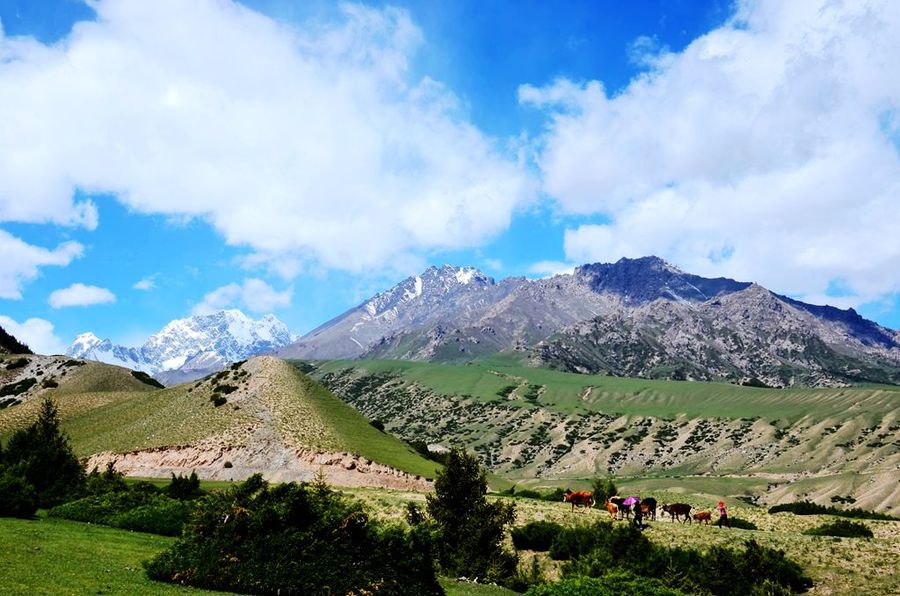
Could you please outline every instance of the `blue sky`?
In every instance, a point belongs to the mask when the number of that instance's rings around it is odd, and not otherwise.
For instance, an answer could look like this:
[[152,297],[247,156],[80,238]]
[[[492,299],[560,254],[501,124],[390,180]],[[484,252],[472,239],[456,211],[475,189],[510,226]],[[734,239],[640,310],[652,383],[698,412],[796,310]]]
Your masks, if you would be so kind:
[[176,2],[7,0],[0,5],[0,205],[0,321],[44,350],[65,345],[84,330],[133,346],[172,319],[221,307],[237,307],[255,316],[271,311],[301,334],[429,264],[473,265],[498,278],[514,275],[544,276],[581,263],[656,254],[690,272],[757,281],[777,292],[857,310],[889,327],[900,328],[900,211],[895,201],[900,188],[900,75],[889,65],[900,38],[899,12],[894,3],[710,2],[384,2],[345,4],[275,0]]

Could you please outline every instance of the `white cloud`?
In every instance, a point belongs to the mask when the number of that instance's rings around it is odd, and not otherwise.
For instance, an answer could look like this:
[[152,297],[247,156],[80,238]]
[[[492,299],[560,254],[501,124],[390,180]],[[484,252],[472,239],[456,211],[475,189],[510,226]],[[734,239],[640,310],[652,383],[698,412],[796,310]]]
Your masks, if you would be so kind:
[[192,309],[192,315],[199,315],[208,314],[235,306],[242,306],[255,313],[267,313],[278,308],[290,306],[293,292],[292,288],[279,292],[262,280],[254,278],[249,278],[241,285],[234,283],[223,286],[205,295],[203,301]]
[[151,291],[157,289],[156,280],[158,274],[154,274],[143,278],[134,284],[131,288],[144,291]]
[[34,352],[40,354],[65,354],[66,346],[54,333],[54,327],[52,323],[46,320],[38,318],[30,318],[20,323],[7,316],[0,315],[0,326],[22,343],[26,344]]
[[21,291],[23,283],[34,279],[39,274],[39,267],[46,266],[66,266],[74,259],[80,257],[83,252],[83,246],[76,242],[68,242],[61,244],[52,250],[29,244],[0,229],[0,298],[9,299],[22,299]]
[[535,274],[544,277],[551,277],[562,274],[572,274],[575,268],[575,264],[558,261],[544,260],[533,264],[528,268],[529,273]]
[[86,306],[109,303],[114,303],[116,299],[115,295],[108,289],[95,286],[91,286],[80,283],[75,283],[67,288],[56,290],[51,293],[48,299],[48,303],[55,309],[76,306]]
[[[851,293],[831,301],[854,305],[900,290],[900,157],[896,123],[900,114],[900,72],[892,62],[900,53],[900,3],[889,1],[847,2],[759,0],[740,3],[734,20],[691,43],[683,52],[638,56],[650,69],[613,97],[596,81],[580,84],[564,79],[542,88],[522,86],[519,100],[545,110],[551,119],[538,156],[545,191],[569,214],[606,214],[609,225],[580,225],[565,234],[566,259],[583,262],[656,254],[692,272],[757,281],[776,290],[822,300],[833,281],[842,279]],[[651,46],[644,41],[634,46],[642,52]]]
[[423,38],[405,11],[393,8],[376,9],[346,4],[339,23],[293,29],[227,0],[137,2],[125,0],[92,1],[98,20],[76,24],[68,38],[48,47],[30,38],[0,37],[0,220],[52,222],[93,227],[97,213],[90,203],[73,203],[73,191],[110,192],[137,212],[204,218],[232,244],[249,247],[284,275],[299,271],[298,261],[356,271],[403,260],[426,251],[474,246],[507,228],[513,209],[531,200],[535,190],[519,159],[507,156],[497,143],[466,121],[453,94],[435,80],[413,78],[407,66]]

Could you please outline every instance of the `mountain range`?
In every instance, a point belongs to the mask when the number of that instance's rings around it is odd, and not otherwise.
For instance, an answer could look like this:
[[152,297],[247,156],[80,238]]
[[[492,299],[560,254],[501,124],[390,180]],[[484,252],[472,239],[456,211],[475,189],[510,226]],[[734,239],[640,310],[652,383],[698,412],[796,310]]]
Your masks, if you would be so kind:
[[900,334],[861,317],[856,311],[808,304],[770,291],[754,283],[691,275],[654,256],[578,266],[573,273],[536,280],[518,277],[497,281],[472,267],[430,267],[326,323],[277,352],[279,356],[314,360],[372,358],[459,362],[501,353],[513,354],[531,364],[578,372],[666,379],[715,380],[772,386],[837,386],[861,382],[900,383]]
[[294,338],[285,324],[272,315],[267,315],[258,320],[253,320],[240,311],[233,309],[205,315],[198,315],[171,321],[160,331],[150,336],[142,346],[134,348],[114,344],[108,339],[102,340],[90,332],[79,335],[66,351],[67,356],[113,364],[148,373],[167,385],[199,378],[223,368],[230,364],[253,356],[272,352],[291,343]]

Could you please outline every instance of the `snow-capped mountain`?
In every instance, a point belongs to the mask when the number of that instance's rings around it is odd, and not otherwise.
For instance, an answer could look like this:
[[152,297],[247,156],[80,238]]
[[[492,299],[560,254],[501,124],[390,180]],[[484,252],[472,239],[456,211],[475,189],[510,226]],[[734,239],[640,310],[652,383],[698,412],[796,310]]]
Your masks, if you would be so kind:
[[[109,339],[102,340],[90,332],[79,335],[66,351],[69,356],[99,361],[142,371],[156,376],[181,370],[202,376],[233,362],[276,350],[291,343],[294,338],[284,323],[272,315],[267,315],[258,320],[251,319],[239,310],[227,310],[205,315],[200,315],[174,320],[149,338],[141,347],[133,348],[113,344]],[[176,375],[182,380],[183,375]]]
[[900,336],[860,316],[856,311],[808,304],[770,292],[753,283],[693,275],[653,256],[578,266],[573,273],[537,280],[510,278],[497,282],[469,267],[433,267],[381,293],[314,330],[278,352],[281,356],[310,359],[383,358],[441,361],[467,361],[502,352],[515,353],[533,363],[571,371],[660,378],[765,382],[770,385],[839,385],[858,382],[900,383]]

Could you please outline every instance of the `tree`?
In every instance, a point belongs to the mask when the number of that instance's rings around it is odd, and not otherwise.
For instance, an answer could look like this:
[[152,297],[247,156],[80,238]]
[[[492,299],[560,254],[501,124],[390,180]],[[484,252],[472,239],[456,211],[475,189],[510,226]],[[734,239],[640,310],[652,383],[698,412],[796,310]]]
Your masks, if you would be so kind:
[[447,453],[445,467],[439,472],[435,481],[435,493],[427,496],[427,509],[436,526],[439,563],[450,574],[482,578],[492,581],[499,581],[510,578],[515,572],[517,560],[515,555],[505,550],[502,545],[506,526],[512,523],[515,517],[514,505],[500,501],[488,502],[486,498],[487,486],[486,476],[475,456],[455,448]]
[[597,478],[593,484],[593,494],[595,503],[603,503],[610,497],[617,495],[618,490],[610,476],[606,478]]
[[45,398],[42,403],[38,418],[31,426],[16,431],[9,440],[3,455],[2,466],[14,476],[22,478],[36,490],[41,507],[50,507],[82,495],[85,487],[85,475],[84,470],[71,448],[68,438],[61,430],[57,407],[51,399]]

